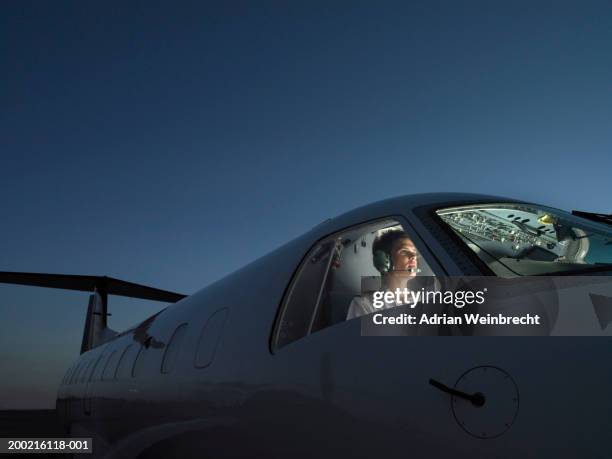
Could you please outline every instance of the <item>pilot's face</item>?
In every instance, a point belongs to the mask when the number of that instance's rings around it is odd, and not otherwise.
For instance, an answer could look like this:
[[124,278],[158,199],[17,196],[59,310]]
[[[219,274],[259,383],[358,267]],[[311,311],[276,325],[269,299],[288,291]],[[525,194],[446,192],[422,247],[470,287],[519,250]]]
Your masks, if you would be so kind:
[[403,238],[394,243],[391,255],[394,269],[396,271],[415,271],[417,268],[417,251],[413,242],[407,238]]

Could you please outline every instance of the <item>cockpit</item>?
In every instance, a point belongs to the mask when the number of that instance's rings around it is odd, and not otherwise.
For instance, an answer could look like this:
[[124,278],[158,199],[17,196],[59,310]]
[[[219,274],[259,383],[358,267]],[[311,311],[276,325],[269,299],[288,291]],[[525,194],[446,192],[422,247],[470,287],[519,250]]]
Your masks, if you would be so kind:
[[596,272],[612,271],[612,232],[609,226],[557,210],[544,207],[521,204],[488,204],[457,207],[438,210],[437,214],[468,247],[497,275],[505,277],[532,275],[586,274]]
[[[386,219],[376,222],[357,226],[335,234],[318,243],[305,258],[295,277],[285,301],[276,343],[278,347],[314,332],[345,321],[350,318],[349,309],[354,299],[371,297],[372,293],[386,288],[383,280],[390,267],[385,265],[392,262],[391,257],[376,250],[375,241],[387,233],[404,233],[405,229],[397,220]],[[415,247],[406,258],[415,259],[410,266],[414,267],[413,277],[433,276],[433,270]]]

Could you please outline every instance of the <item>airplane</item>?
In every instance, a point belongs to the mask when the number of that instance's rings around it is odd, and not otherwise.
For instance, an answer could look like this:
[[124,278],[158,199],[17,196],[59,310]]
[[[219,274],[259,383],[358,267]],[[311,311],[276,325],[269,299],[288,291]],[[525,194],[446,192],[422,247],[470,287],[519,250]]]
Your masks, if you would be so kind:
[[[92,457],[115,458],[222,457],[496,457],[610,457],[609,434],[612,429],[612,342],[602,336],[485,336],[442,325],[418,336],[362,336],[364,316],[350,321],[346,318],[354,298],[381,287],[385,269],[373,263],[373,246],[386,232],[406,232],[418,254],[414,275],[438,279],[457,277],[514,279],[582,276],[600,280],[612,275],[612,216],[583,212],[570,213],[537,204],[502,197],[460,193],[431,193],[398,197],[367,205],[326,221],[269,254],[189,296],[104,277],[0,272],[0,282],[91,291],[80,356],[65,374],[58,391],[56,406],[69,437],[94,439]],[[118,332],[108,328],[108,294],[168,302],[169,306],[132,329]],[[608,337],[610,319],[600,319],[599,323]]]

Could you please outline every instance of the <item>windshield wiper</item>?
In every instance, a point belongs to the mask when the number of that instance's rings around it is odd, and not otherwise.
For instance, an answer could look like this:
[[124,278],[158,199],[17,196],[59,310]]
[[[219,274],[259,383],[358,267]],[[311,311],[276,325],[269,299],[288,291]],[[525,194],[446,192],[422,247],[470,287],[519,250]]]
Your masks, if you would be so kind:
[[583,211],[572,210],[572,215],[584,218],[593,221],[607,224],[612,226],[612,214],[605,214],[585,212]]

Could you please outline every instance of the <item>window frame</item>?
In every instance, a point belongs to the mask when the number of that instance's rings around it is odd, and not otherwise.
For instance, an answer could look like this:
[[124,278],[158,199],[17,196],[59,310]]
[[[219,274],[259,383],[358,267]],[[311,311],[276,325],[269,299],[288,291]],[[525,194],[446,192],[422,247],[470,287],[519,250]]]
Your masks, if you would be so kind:
[[[320,237],[310,245],[301,258],[288,283],[281,299],[271,333],[269,343],[270,354],[275,354],[280,350],[311,335],[313,323],[316,319],[316,315],[321,298],[321,292],[328,278],[329,272],[329,263],[328,265],[317,296],[317,303],[313,308],[313,315],[310,321],[309,329],[307,334],[285,345],[278,347],[278,341],[282,322],[287,311],[292,292],[310,255],[320,244],[333,239],[337,240],[345,233],[388,221],[394,221],[402,226],[403,230],[410,236],[421,256],[431,269],[435,276],[440,277],[446,275],[443,265],[430,249],[407,218],[403,215],[394,214],[394,215],[383,216],[346,226]],[[341,324],[334,324],[327,328],[331,328]]]
[[[487,206],[520,206],[531,207],[553,213],[565,214],[572,217],[580,219],[581,217],[570,214],[566,211],[552,207],[535,203],[516,200],[507,200],[499,199],[497,200],[492,200],[473,202],[450,203],[443,205],[436,205],[429,208],[426,214],[442,231],[443,234],[459,248],[459,253],[468,259],[475,267],[481,271],[480,276],[503,277],[508,277],[510,278],[528,276],[514,273],[514,275],[504,276],[494,271],[484,259],[474,252],[455,230],[448,223],[447,224],[437,212],[457,208],[470,208],[481,209]],[[534,275],[550,276],[565,275],[562,270],[558,272],[539,274],[531,274]],[[513,270],[487,254],[487,257],[497,262],[510,273]],[[456,258],[456,254],[452,254],[447,252],[455,263],[459,262]],[[597,225],[597,222],[592,222]]]
[[71,375],[69,382],[69,384],[77,384],[78,380],[78,374],[80,371],[82,367],[82,362],[80,362],[76,364],[73,372]]
[[[202,370],[210,366],[214,361],[216,355],[216,351],[222,339],[229,314],[229,308],[223,307],[216,310],[209,315],[204,324],[201,330],[195,346],[195,352],[193,362],[193,367],[198,370]],[[201,350],[204,346],[206,338],[210,335],[209,326],[212,320],[214,320],[217,316],[223,314],[221,325],[215,330],[218,330],[218,335],[210,350],[211,358],[205,365],[199,365],[198,357],[202,354]],[[212,333],[216,332],[213,328]]]
[[100,355],[94,360],[93,361],[95,362],[92,367],[88,377],[87,378],[87,382],[88,384],[93,381],[97,381],[94,379],[94,375],[98,366],[103,359],[105,355],[104,351],[100,353]]
[[119,350],[117,349],[112,349],[109,353],[101,374],[100,375],[100,381],[110,381],[114,379],[116,368],[113,372],[111,368],[111,370],[112,374],[108,374],[106,370],[109,370],[109,366],[113,358]]
[[142,359],[146,358],[145,357],[145,352],[147,348],[144,344],[140,344],[140,348],[139,348],[132,365],[131,373],[131,377],[134,378],[138,375],[136,370],[140,360],[140,366],[141,364],[142,366]]
[[69,368],[66,372],[62,380],[62,385],[68,385],[69,383],[69,381],[75,366],[74,365],[70,367]]
[[[171,373],[176,368],[176,364],[180,361],[180,353],[182,349],[184,340],[187,339],[185,335],[189,329],[189,322],[183,322],[176,326],[171,336],[166,345],[160,364],[159,370],[161,375],[167,375]],[[168,353],[171,348],[171,344],[176,340],[178,332],[183,330],[179,342],[174,345],[179,345],[175,355],[175,359],[171,364],[169,369],[166,363],[168,357]]]
[[88,373],[90,370],[94,359],[89,359],[84,367],[84,369],[79,376],[79,383],[82,384],[86,383],[88,380]]
[[[428,228],[431,234],[442,247],[450,262],[452,263],[460,270],[461,274],[456,275],[473,276],[491,276],[498,277],[489,267],[484,261],[466,245],[458,234],[438,215],[437,211],[453,207],[476,205],[484,205],[494,201],[470,202],[458,202],[421,206],[413,209],[415,216],[420,219],[424,225],[433,224],[437,232],[432,231],[432,229]],[[448,244],[458,247],[458,251],[449,251],[447,247]],[[518,201],[506,201],[500,200],[499,203],[504,204],[508,204],[513,202],[522,203]],[[466,261],[472,265],[469,270],[465,265]],[[440,238],[439,234],[443,235],[444,239]]]
[[[119,380],[118,376],[119,370],[120,369],[123,362],[134,343],[129,343],[124,349],[119,358],[116,365],[113,379],[115,380]],[[130,370],[127,375],[128,377],[125,379],[130,379],[131,377],[131,370]]]

